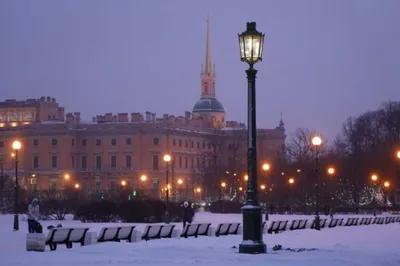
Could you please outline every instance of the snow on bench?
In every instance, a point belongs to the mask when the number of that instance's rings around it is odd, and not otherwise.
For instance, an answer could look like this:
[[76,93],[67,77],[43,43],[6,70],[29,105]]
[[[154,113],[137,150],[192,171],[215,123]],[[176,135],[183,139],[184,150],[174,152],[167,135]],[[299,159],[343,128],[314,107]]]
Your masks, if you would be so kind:
[[274,233],[276,234],[283,231],[286,231],[286,226],[287,228],[288,221],[272,221],[268,228],[267,233],[270,234]]
[[328,228],[333,228],[338,226],[342,226],[344,219],[340,218],[335,218],[337,219],[331,219],[328,225]]
[[[327,220],[328,219],[320,219],[320,227],[321,229],[325,228]],[[310,228],[313,229],[315,229],[315,221],[316,223],[315,218],[312,223]]]
[[183,230],[182,229],[181,237],[187,238],[189,237],[193,237],[197,238],[199,236],[211,236],[211,223],[200,223],[196,224],[187,224]]
[[135,233],[135,226],[134,226],[122,225],[124,226],[103,227],[100,232],[99,235],[97,242],[120,242],[121,240],[125,240],[129,242],[133,242],[132,237]]
[[297,230],[306,229],[308,221],[309,220],[292,220],[292,222],[289,228],[289,230]]
[[84,244],[85,237],[89,229],[90,228],[53,228],[51,229],[50,229],[46,238],[46,240],[45,244],[49,246],[51,251],[53,251],[57,249],[57,245],[60,244],[65,244],[67,248],[67,249],[71,249],[73,245],[73,243],[80,243],[82,247]]
[[141,237],[141,239],[148,241],[148,240],[155,239],[168,238],[177,237],[177,234],[174,229],[176,225],[172,225],[168,224],[169,225],[147,225]]
[[230,235],[237,235],[241,233],[240,223],[222,223],[217,226],[217,228],[215,234],[216,237]]

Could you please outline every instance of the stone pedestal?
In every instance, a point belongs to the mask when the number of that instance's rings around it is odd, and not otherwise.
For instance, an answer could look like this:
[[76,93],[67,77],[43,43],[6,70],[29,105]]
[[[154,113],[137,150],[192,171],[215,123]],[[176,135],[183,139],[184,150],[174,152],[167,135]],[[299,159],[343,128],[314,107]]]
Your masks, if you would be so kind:
[[98,240],[97,233],[95,232],[87,232],[85,236],[84,242],[84,246],[88,245],[92,245],[97,243],[97,238]]
[[28,233],[26,239],[26,250],[29,251],[36,251],[41,252],[45,251],[45,235],[40,233]]
[[180,238],[181,236],[181,231],[177,229],[175,229],[172,231],[171,238]]
[[139,242],[143,239],[141,239],[142,234],[143,233],[137,230],[133,230],[130,241],[133,242]]
[[207,236],[215,236],[215,233],[216,229],[215,228],[210,226],[207,233]]

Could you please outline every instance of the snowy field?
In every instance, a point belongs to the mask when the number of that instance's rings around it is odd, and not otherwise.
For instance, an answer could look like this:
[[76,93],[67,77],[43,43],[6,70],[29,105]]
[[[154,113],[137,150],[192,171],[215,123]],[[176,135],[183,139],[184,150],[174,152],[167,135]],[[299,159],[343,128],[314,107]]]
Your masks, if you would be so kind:
[[[122,266],[128,265],[149,266],[185,265],[230,266],[248,265],[257,266],[314,266],[358,266],[383,266],[400,265],[400,223],[384,225],[375,225],[326,229],[321,231],[307,230],[290,231],[275,235],[264,234],[264,239],[268,249],[268,254],[256,255],[248,255],[238,254],[238,246],[241,241],[241,236],[205,237],[182,239],[168,239],[144,241],[137,243],[101,243],[94,245],[81,247],[77,243],[69,250],[62,246],[51,252],[46,246],[46,252],[29,252],[25,250],[27,227],[27,222],[20,220],[20,232],[12,232],[13,220],[13,215],[0,215],[0,266],[93,266],[117,265]],[[219,222],[241,222],[241,215],[233,214],[222,214],[196,213],[195,222],[212,222],[214,228]],[[91,227],[91,231],[99,231],[103,224],[82,224],[77,221],[62,221],[63,226],[67,227],[83,225]],[[277,215],[271,215],[272,220],[314,219],[312,216]],[[312,251],[294,252],[284,250],[287,248],[300,248],[317,249]],[[42,221],[44,228],[51,224],[56,225],[58,221]],[[276,251],[271,250],[274,245],[282,245],[283,250]],[[137,224],[137,229],[143,231],[145,224]]]

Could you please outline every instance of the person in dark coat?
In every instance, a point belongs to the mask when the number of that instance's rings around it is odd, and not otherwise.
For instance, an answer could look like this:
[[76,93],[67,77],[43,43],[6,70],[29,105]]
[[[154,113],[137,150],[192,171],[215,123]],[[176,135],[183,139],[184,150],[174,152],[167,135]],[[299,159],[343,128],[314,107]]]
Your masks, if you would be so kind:
[[194,211],[189,202],[185,201],[183,205],[184,209],[183,210],[183,228],[185,228],[186,224],[187,223],[191,224],[194,216]]

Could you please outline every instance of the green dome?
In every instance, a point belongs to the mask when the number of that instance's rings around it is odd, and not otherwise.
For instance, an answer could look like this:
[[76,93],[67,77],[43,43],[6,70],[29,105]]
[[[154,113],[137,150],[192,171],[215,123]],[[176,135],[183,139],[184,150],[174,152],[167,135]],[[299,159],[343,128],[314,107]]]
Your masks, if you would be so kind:
[[193,113],[208,113],[212,112],[217,113],[225,113],[225,111],[222,104],[216,99],[214,98],[203,98],[196,102],[195,106],[194,104]]

